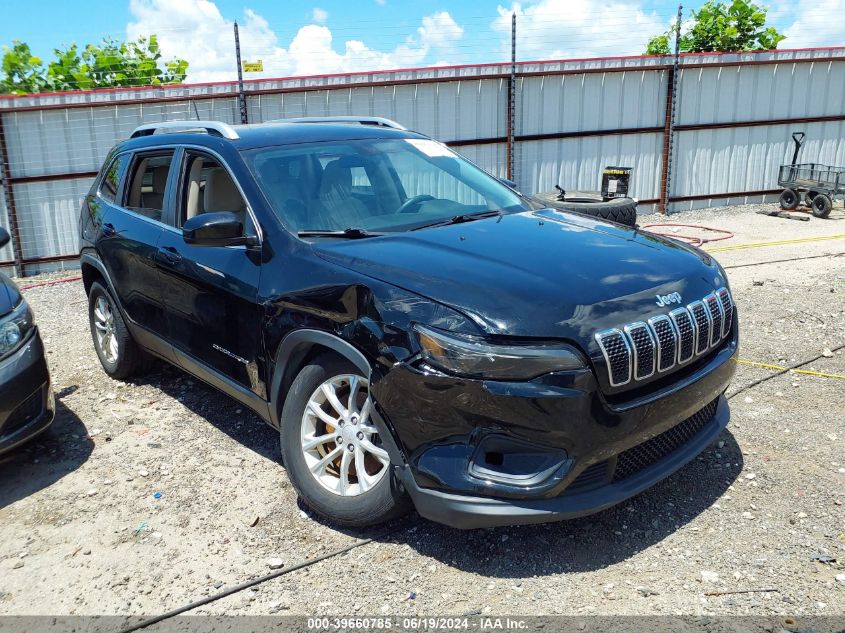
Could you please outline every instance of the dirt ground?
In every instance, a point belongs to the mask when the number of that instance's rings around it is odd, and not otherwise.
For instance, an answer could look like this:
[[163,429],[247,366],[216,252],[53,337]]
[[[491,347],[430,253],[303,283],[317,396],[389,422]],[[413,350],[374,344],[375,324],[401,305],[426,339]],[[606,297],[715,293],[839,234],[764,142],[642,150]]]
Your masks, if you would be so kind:
[[[801,369],[840,377],[787,373],[743,391],[744,387],[776,370],[740,363],[731,391],[732,423],[715,444],[677,474],[634,499],[589,518],[541,526],[459,532],[413,517],[397,531],[349,552],[209,604],[193,613],[234,614],[666,614],[845,615],[845,312],[845,214],[838,206],[829,220],[792,221],[755,215],[756,206],[641,218],[641,222],[700,223],[733,231],[736,236],[707,246],[727,269],[740,314],[742,360],[781,366],[819,357]],[[269,572],[268,559],[281,558],[288,567],[378,533],[342,531],[314,520],[301,510],[279,459],[278,435],[238,404],[178,370],[162,366],[142,381],[114,382],[101,371],[91,343],[81,281],[26,289],[45,342],[58,402],[57,420],[49,433],[0,460],[0,614],[157,614]],[[839,238],[729,250],[732,245],[835,236]],[[705,593],[762,589],[773,591],[710,596]]]

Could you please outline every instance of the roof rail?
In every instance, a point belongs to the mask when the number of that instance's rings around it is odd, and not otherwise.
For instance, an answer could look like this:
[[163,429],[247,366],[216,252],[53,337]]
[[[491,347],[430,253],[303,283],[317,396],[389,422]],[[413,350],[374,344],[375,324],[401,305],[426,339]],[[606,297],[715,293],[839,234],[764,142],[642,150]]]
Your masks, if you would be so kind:
[[327,117],[302,117],[283,119],[279,120],[280,122],[301,123],[335,123],[356,124],[366,126],[384,127],[403,131],[407,129],[400,124],[387,118],[363,116],[329,116]]
[[130,138],[136,138],[153,135],[158,132],[165,133],[176,133],[180,132],[197,133],[204,133],[232,140],[240,138],[236,130],[231,125],[218,121],[187,120],[183,121],[170,121],[141,125],[134,130]]

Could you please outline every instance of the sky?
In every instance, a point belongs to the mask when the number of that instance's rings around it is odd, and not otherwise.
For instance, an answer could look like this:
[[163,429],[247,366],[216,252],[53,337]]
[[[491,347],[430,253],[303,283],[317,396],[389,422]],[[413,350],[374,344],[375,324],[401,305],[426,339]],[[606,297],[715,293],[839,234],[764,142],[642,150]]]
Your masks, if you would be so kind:
[[[503,61],[510,59],[511,13],[517,13],[517,60],[531,60],[642,54],[650,36],[665,31],[677,11],[677,3],[660,0],[525,0],[506,3],[484,0],[80,0],[39,0],[35,17],[28,2],[0,0],[3,18],[0,22],[0,45],[9,45],[15,38],[29,43],[34,53],[47,61],[55,47],[101,41],[105,37],[130,38],[157,33],[164,58],[180,57],[189,60],[188,82],[232,80],[236,72],[232,24],[238,21],[244,61],[263,61],[264,73],[247,73],[246,79]],[[773,0],[768,3],[769,21],[787,35],[780,48],[845,45],[845,0]],[[704,0],[688,1],[686,11],[700,5]]]

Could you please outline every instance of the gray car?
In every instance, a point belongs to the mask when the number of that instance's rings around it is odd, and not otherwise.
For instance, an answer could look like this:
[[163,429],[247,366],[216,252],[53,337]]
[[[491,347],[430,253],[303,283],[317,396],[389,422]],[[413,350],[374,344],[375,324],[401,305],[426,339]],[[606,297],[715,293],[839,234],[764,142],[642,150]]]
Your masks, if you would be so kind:
[[[0,272],[0,453],[8,451],[47,429],[53,421],[55,409],[53,393],[42,341],[34,321],[31,309],[14,282]],[[0,227],[0,249],[10,241],[8,232]]]

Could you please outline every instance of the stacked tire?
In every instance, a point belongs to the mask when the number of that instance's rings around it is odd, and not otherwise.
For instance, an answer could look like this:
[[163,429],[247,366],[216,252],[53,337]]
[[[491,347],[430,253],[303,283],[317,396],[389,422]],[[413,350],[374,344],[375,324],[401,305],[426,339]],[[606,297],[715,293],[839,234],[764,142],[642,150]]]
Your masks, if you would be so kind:
[[568,192],[562,195],[557,191],[537,194],[531,197],[532,201],[544,208],[551,208],[574,212],[595,217],[635,228],[637,221],[637,200],[630,198],[616,198],[604,199],[599,192]]

